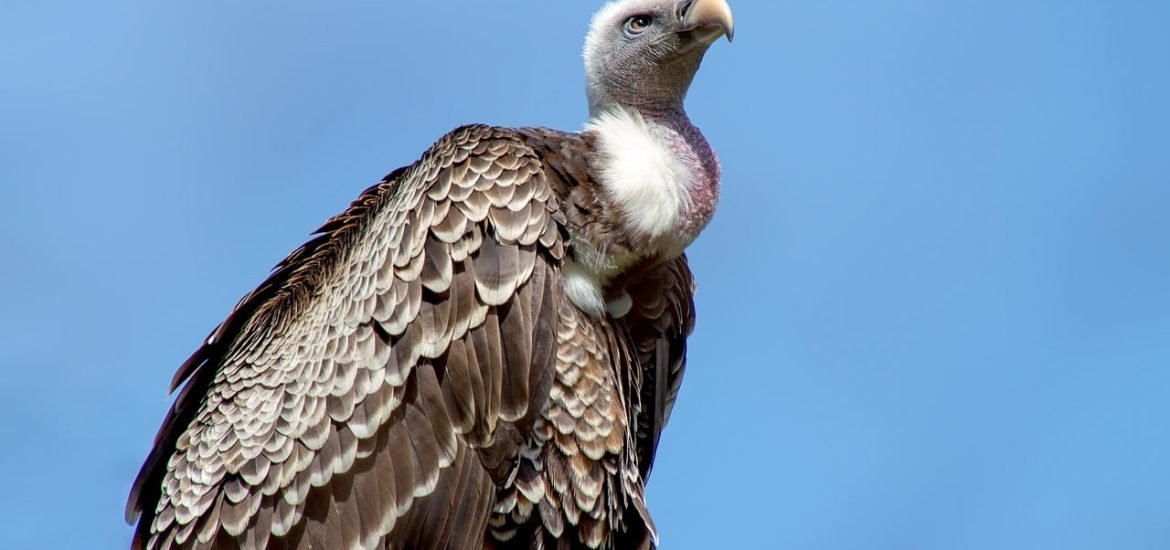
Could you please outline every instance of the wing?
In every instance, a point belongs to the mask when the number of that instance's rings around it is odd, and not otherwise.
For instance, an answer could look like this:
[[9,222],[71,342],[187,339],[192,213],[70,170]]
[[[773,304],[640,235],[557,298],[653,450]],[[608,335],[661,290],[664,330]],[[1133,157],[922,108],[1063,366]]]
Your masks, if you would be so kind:
[[496,436],[529,427],[547,394],[552,372],[555,315],[559,302],[559,266],[567,238],[551,182],[535,152],[513,131],[474,125],[448,133],[412,166],[397,170],[363,193],[344,214],[327,221],[314,239],[290,255],[260,287],[245,297],[176,374],[173,386],[183,386],[132,489],[127,514],[138,521],[135,548],[215,546],[346,548],[385,545],[404,547],[472,547],[482,540],[496,485],[507,472],[485,470],[477,453],[508,457],[517,438]]
[[686,339],[693,331],[695,320],[693,297],[695,285],[685,254],[671,261],[651,269],[626,289],[632,297],[633,307],[623,319],[637,352],[642,369],[639,387],[640,401],[637,411],[637,446],[642,479],[646,480],[649,476],[662,430],[668,421],[680,387],[686,363]]

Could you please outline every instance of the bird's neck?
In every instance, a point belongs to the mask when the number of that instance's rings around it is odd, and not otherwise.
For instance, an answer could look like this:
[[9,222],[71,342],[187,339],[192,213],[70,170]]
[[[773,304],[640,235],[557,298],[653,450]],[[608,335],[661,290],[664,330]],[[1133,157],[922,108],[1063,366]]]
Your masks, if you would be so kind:
[[721,167],[717,156],[701,131],[692,123],[682,107],[678,105],[663,109],[642,108],[641,112],[652,128],[668,146],[685,166],[690,175],[689,208],[681,220],[680,233],[687,236],[687,243],[694,239],[710,220],[715,210],[720,187]]
[[585,127],[593,145],[589,163],[590,177],[595,183],[594,198],[600,207],[591,219],[581,221],[573,235],[574,262],[566,268],[566,291],[583,310],[602,316],[607,309],[612,316],[622,316],[629,305],[621,306],[622,289],[613,287],[613,283],[626,279],[632,270],[674,259],[695,239],[711,218],[717,201],[720,175],[719,163],[711,147],[681,109],[637,110],[617,107],[597,111]]
[[709,222],[717,202],[720,178],[720,164],[713,150],[679,105],[660,108],[641,107],[637,109],[618,107],[601,110],[594,114],[587,128],[596,134],[598,152],[594,166],[610,215],[616,218],[619,226],[627,229],[632,241],[645,244],[638,248],[669,257],[677,256]]

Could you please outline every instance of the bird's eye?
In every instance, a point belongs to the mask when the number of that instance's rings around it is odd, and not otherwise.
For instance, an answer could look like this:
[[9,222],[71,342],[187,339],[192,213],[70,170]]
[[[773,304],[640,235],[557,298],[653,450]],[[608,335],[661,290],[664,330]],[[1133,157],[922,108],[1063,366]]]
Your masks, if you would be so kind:
[[632,36],[640,34],[650,27],[653,21],[650,15],[635,15],[626,20],[624,27],[627,34]]

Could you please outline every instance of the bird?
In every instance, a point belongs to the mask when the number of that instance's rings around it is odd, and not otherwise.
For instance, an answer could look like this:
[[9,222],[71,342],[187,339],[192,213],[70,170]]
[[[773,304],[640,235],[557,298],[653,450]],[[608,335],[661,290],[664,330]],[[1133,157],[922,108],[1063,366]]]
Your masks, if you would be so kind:
[[646,505],[645,489],[662,431],[671,414],[685,369],[687,340],[695,325],[694,282],[685,251],[715,214],[722,174],[718,156],[684,110],[684,100],[709,46],[735,32],[727,0],[619,0],[604,5],[593,17],[583,48],[588,116],[581,131],[465,125],[439,138],[417,161],[392,171],[323,225],[239,302],[175,373],[170,391],[178,391],[130,492],[126,512],[134,548],[640,549],[658,547],[659,537]]

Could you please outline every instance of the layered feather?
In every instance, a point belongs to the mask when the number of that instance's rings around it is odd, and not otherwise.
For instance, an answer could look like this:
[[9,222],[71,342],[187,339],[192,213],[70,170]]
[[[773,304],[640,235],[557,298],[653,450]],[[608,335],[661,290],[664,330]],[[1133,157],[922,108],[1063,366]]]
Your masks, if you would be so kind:
[[314,239],[290,255],[261,286],[245,297],[176,374],[174,386],[183,386],[132,489],[127,518],[139,521],[134,543],[137,548],[264,547],[333,548],[478,548],[559,544],[592,548],[649,546],[654,532],[641,498],[651,456],[681,378],[682,345],[692,324],[690,275],[682,259],[647,267],[643,279],[627,282],[635,303],[628,319],[617,320],[585,314],[564,296],[562,269],[572,258],[572,235],[606,230],[604,224],[587,224],[596,186],[588,168],[589,136],[469,125],[443,137],[417,161],[364,192],[346,212],[328,221]]

